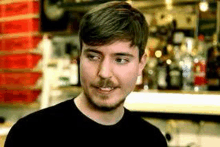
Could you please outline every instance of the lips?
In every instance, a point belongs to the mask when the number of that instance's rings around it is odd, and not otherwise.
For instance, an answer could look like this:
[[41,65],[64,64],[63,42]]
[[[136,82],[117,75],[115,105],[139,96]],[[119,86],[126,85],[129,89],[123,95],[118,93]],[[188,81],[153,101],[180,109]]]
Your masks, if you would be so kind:
[[101,79],[101,80],[91,84],[91,85],[98,93],[105,94],[109,94],[113,92],[114,91],[116,91],[114,90],[120,87],[114,83],[114,82],[109,79]]
[[106,94],[112,93],[117,87],[94,87],[99,93]]
[[109,92],[115,88],[110,87],[104,88],[100,87],[102,88],[97,88],[100,90],[105,92]]

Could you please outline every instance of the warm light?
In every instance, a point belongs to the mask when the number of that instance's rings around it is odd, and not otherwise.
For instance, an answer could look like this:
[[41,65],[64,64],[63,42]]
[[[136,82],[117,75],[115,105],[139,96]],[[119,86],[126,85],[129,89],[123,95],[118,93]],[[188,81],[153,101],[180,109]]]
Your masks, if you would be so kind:
[[195,86],[194,89],[194,91],[198,92],[199,91],[199,87]]
[[209,6],[208,2],[204,1],[202,2],[200,2],[199,5],[201,11],[204,12],[208,10]]
[[213,35],[213,45],[217,45],[218,43],[218,36],[215,32]]
[[173,0],[167,0],[165,1],[166,5],[166,7],[169,11],[170,10],[173,8],[172,1]]
[[165,7],[169,10],[172,10],[173,7],[172,4],[167,4],[167,7]]
[[194,61],[196,64],[199,62],[198,58],[195,58]]
[[171,52],[173,49],[172,45],[168,44],[167,47],[168,52]]
[[173,15],[171,14],[169,15],[167,15],[167,21],[170,22],[173,20]]
[[182,52],[186,52],[187,49],[185,44],[182,44],[180,48]]
[[162,56],[162,52],[159,50],[158,49],[155,53],[155,55],[158,59],[159,58]]
[[149,88],[149,86],[148,85],[144,85],[144,90],[148,90]]
[[167,59],[166,62],[169,66],[172,62],[171,59]]
[[132,4],[132,0],[127,0],[126,2],[130,4],[131,6]]
[[188,53],[191,53],[193,48],[194,48],[195,45],[194,40],[194,39],[190,37],[186,37],[185,39],[187,47],[186,48]]
[[180,61],[179,64],[181,67],[185,64],[184,63],[183,61]]
[[172,4],[172,0],[165,0],[166,4]]

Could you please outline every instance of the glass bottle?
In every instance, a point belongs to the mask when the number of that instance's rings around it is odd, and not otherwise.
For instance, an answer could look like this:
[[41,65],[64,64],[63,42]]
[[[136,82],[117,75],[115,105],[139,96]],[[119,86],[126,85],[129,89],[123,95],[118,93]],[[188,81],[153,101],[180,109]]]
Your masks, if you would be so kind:
[[175,60],[173,60],[169,66],[169,70],[167,71],[169,71],[168,76],[169,77],[168,80],[169,78],[168,85],[168,89],[173,90],[181,90],[182,88],[182,80],[183,82],[182,78],[183,80],[182,75],[182,70],[177,61]]
[[197,52],[196,56],[194,58],[194,63],[193,67],[194,75],[194,90],[197,91],[205,91],[207,89],[206,80],[206,48],[205,44],[206,45],[204,41],[204,36],[202,36],[200,35],[198,39]]
[[207,52],[207,68],[206,72],[207,84],[207,89],[210,91],[219,91],[220,89],[220,55],[219,57],[218,53],[220,49],[220,47],[218,46],[213,46],[209,48]]
[[191,53],[193,46],[193,38],[188,38],[184,40],[180,48],[181,52],[181,54],[180,65],[182,69],[183,85],[182,89],[186,91],[190,91],[193,90],[193,70],[192,72],[193,64],[193,55],[192,57]]

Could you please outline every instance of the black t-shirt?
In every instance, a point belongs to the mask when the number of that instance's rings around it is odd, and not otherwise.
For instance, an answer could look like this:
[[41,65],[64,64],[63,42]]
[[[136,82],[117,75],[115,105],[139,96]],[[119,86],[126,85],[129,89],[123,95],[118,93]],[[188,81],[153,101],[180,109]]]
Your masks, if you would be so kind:
[[31,114],[21,119],[13,126],[8,135],[5,143],[5,147],[63,147],[94,146],[94,147],[101,146],[124,146],[128,145],[138,147],[138,146],[153,147],[167,147],[166,141],[164,137],[159,130],[159,129],[135,115],[131,112],[126,109],[123,118],[119,122],[114,125],[107,126],[99,124],[89,118],[79,111],[72,99],[56,105],[39,111]]

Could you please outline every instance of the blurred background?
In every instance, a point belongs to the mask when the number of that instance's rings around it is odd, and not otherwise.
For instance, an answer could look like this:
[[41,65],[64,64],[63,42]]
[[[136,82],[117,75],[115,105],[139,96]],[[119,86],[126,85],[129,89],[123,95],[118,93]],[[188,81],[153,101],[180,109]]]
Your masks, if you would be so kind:
[[[149,37],[147,46],[145,51],[148,56],[147,63],[144,69],[142,76],[138,77],[135,90],[128,97],[125,103],[125,107],[160,128],[162,132],[165,136],[170,147],[219,147],[220,139],[220,46],[219,42],[220,38],[220,1],[214,0],[145,0],[141,1],[133,0],[127,0],[131,5],[139,9],[144,14],[149,25]],[[82,17],[86,12],[97,5],[109,1],[107,0],[1,0],[0,3],[0,147],[4,147],[4,141],[8,132],[13,124],[22,117],[33,112],[56,104],[63,101],[77,96],[82,90],[80,86],[79,73],[79,43],[78,34],[79,24]]]

